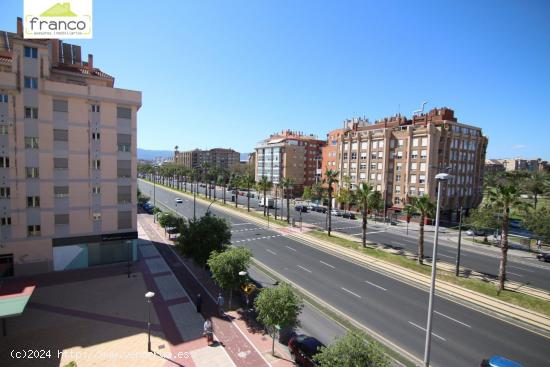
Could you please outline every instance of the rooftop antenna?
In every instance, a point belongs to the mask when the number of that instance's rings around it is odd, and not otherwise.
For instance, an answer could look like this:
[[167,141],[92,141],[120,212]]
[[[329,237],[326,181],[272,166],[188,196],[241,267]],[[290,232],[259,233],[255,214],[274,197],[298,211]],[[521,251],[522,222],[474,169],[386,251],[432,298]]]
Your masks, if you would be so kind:
[[424,109],[425,105],[429,102],[425,101],[422,104],[422,105],[421,109],[414,111],[413,110],[413,115],[418,115],[423,113],[424,111]]

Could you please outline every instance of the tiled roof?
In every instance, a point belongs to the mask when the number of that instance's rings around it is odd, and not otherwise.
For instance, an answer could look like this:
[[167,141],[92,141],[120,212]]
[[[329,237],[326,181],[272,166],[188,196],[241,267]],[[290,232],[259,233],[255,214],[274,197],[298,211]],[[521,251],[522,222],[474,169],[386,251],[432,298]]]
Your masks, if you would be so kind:
[[11,57],[4,56],[0,56],[0,64],[7,65],[11,65]]
[[104,78],[113,79],[115,78],[111,76],[97,68],[94,68],[90,70],[89,68],[77,65],[78,66],[67,65],[62,64],[55,66],[54,69],[78,73],[84,75],[90,75],[99,77]]

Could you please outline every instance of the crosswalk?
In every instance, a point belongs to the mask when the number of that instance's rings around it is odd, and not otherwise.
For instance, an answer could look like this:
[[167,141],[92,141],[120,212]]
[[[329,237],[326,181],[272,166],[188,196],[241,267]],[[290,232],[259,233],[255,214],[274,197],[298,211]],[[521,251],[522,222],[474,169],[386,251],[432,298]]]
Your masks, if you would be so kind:
[[252,227],[254,228],[250,228],[235,230],[231,230],[232,233],[236,233],[243,232],[252,231],[262,229],[259,227]]
[[258,237],[251,238],[234,241],[232,241],[232,244],[244,242],[249,242],[264,239],[269,239],[274,238],[281,237],[284,235],[277,234],[279,235],[274,235]]

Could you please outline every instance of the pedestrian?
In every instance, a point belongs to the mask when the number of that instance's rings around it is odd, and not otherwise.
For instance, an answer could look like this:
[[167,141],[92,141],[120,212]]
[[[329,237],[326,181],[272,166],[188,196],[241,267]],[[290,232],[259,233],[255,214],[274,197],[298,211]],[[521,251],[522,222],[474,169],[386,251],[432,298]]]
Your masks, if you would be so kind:
[[224,299],[221,293],[222,292],[220,292],[217,299],[217,303],[219,310],[219,312],[220,316],[224,316],[224,312],[223,308],[224,304]]
[[538,239],[536,243],[537,245],[537,249],[538,251],[542,251],[542,240],[540,239]]
[[197,313],[200,313],[201,311],[202,302],[202,298],[200,293],[198,293],[196,299],[196,309]]
[[207,337],[207,342],[209,346],[213,341],[213,325],[210,319],[211,318],[207,318],[203,326],[203,335]]

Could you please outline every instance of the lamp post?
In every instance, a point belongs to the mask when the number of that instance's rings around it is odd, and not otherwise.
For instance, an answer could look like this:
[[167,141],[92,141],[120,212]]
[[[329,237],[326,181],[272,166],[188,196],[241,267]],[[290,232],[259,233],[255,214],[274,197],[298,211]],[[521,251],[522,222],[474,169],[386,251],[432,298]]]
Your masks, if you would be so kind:
[[455,276],[459,276],[460,261],[461,245],[461,236],[462,228],[463,212],[463,208],[461,205],[459,216],[460,214],[459,221],[459,230],[458,239],[457,254],[456,263]]
[[[247,292],[245,292],[246,306],[246,315],[248,315],[249,303],[249,297]],[[245,271],[240,271],[239,274],[239,276],[243,277],[243,284],[245,279],[246,281],[246,278],[245,277],[249,274]]]
[[148,330],[148,352],[151,352],[151,327],[150,317],[151,319],[151,311],[150,313],[151,307],[151,301],[155,294],[155,293],[150,291],[145,294],[145,295],[148,305],[148,320],[147,324]]
[[435,231],[434,240],[432,260],[431,285],[430,289],[427,321],[425,345],[424,362],[424,367],[429,367],[431,340],[431,336],[433,312],[433,304],[435,288],[436,270],[437,251],[439,227],[440,209],[441,187],[442,182],[449,180],[452,176],[447,173],[440,173],[435,176],[437,183],[437,192],[436,215]]

